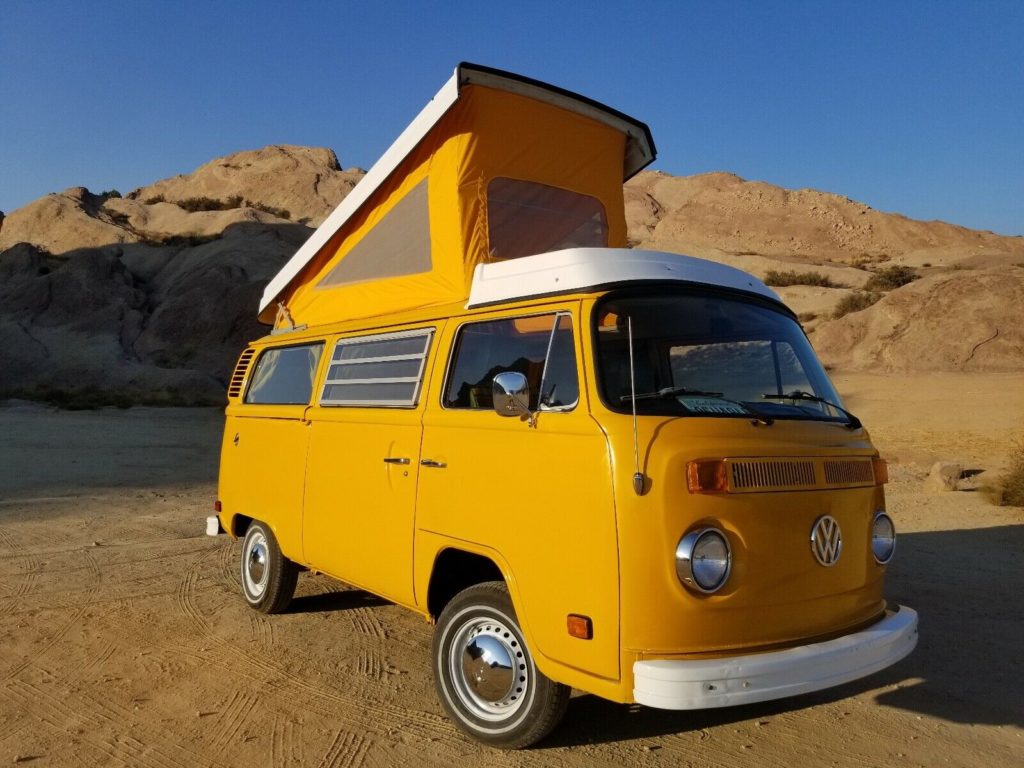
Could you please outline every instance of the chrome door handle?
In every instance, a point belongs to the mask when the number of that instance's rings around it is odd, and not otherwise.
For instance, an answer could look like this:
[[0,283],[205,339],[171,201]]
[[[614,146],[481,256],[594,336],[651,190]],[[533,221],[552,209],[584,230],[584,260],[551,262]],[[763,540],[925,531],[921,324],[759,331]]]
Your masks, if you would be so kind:
[[446,463],[428,459],[424,459],[420,461],[420,465],[427,467],[440,468],[444,468],[447,466]]
[[388,464],[405,465],[410,464],[410,459],[406,458],[384,458],[383,461]]

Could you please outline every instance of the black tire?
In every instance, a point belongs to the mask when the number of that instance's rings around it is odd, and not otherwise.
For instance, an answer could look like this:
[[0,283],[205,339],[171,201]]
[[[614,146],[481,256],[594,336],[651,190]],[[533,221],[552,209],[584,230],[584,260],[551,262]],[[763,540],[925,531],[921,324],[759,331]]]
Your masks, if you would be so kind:
[[283,555],[270,527],[259,521],[254,521],[249,525],[243,540],[240,566],[243,597],[250,606],[261,613],[272,614],[284,611],[290,603],[296,588],[298,569],[296,564]]
[[532,745],[549,734],[561,720],[568,705],[571,689],[546,677],[537,669],[524,640],[506,585],[502,582],[487,582],[470,587],[456,595],[441,613],[433,639],[432,652],[436,688],[443,708],[456,725],[469,736],[488,745],[508,749],[518,749]]

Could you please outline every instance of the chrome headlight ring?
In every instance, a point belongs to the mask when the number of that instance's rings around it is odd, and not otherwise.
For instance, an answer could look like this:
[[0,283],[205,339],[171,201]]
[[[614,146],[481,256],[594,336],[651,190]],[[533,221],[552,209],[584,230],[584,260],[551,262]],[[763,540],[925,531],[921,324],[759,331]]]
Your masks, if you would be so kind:
[[896,542],[896,535],[894,523],[884,510],[880,510],[874,515],[871,534],[871,547],[875,561],[880,565],[884,565],[891,561],[895,550]]
[[731,552],[727,538],[723,532],[713,527],[707,527],[692,531],[684,535],[677,545],[675,556],[677,576],[684,585],[703,594],[711,594],[720,590],[728,580],[731,570]]

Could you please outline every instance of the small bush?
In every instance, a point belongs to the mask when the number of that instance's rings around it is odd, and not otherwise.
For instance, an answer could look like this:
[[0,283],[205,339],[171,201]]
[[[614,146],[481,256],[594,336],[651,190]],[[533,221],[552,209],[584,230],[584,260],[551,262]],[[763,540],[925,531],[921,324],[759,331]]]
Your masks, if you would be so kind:
[[837,319],[847,314],[863,310],[869,307],[883,297],[881,293],[865,291],[857,291],[844,297],[838,304],[833,313],[833,319]]
[[116,189],[113,189],[101,192],[99,196],[105,200],[113,198],[122,198],[122,194]]
[[873,275],[864,285],[864,291],[886,291],[893,290],[914,281],[918,276],[911,267],[897,265],[889,267]]
[[802,322],[809,322],[814,320],[818,317],[817,313],[813,312],[806,312],[798,314],[798,319]]
[[172,235],[161,238],[149,238],[145,241],[147,245],[189,247],[194,247],[212,242],[221,238],[223,234],[219,233],[218,234],[204,235],[196,234]]
[[289,210],[246,200],[245,202],[248,206],[285,220],[290,219],[290,212]]
[[986,488],[989,499],[999,505],[1024,507],[1024,438],[1012,445],[1010,452],[1010,468],[1006,474],[999,478],[995,486]]
[[159,194],[145,199],[144,198],[143,203],[149,205],[166,202],[165,196]]
[[235,209],[241,207],[244,202],[242,196],[233,196],[222,200],[201,196],[199,197],[187,198],[177,202],[178,206],[189,212],[211,211],[215,211]]
[[764,283],[769,286],[783,287],[797,285],[805,285],[832,288],[844,287],[835,283],[826,275],[811,271],[799,273],[795,271],[787,271],[783,272],[771,270],[767,273]]

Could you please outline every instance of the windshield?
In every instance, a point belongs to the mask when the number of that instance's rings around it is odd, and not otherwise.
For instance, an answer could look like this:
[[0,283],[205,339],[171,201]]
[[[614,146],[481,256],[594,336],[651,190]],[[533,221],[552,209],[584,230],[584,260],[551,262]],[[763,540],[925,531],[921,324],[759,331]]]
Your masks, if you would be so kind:
[[[595,307],[596,347],[599,384],[604,401],[613,411],[632,412],[634,397],[637,414],[844,420],[848,417],[828,404],[812,400],[808,395],[842,405],[801,328],[791,316],[758,301],[698,289],[660,290],[656,293],[613,295]],[[632,331],[633,382],[631,388],[629,335]]]

